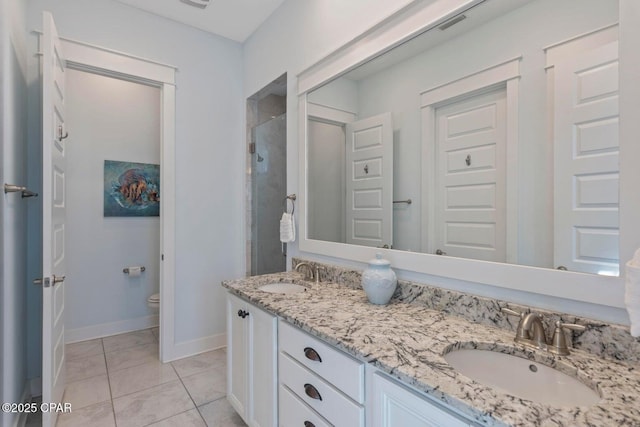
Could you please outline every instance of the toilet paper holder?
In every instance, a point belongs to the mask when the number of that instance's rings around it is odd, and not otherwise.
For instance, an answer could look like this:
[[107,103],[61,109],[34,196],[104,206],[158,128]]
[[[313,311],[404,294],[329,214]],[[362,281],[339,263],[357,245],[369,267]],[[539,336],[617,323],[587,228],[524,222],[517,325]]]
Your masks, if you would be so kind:
[[[129,267],[125,267],[123,270],[124,275],[125,274],[129,274]],[[140,269],[141,272],[143,272],[147,269],[143,266],[141,266]]]

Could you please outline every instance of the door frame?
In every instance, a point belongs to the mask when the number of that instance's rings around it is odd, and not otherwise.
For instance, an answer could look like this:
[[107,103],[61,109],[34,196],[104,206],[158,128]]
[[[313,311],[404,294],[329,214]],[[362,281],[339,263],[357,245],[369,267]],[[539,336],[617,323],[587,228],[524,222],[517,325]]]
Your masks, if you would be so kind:
[[[311,102],[309,102],[307,108],[307,118],[306,125],[308,128],[308,121],[315,121],[341,127],[345,133],[345,147],[346,145],[346,125],[357,120],[357,114],[353,112],[339,109]],[[343,212],[341,217],[342,219],[340,232],[344,238],[346,235],[346,214]],[[301,229],[307,226],[306,216],[300,216],[299,220]]]
[[435,114],[438,107],[465,97],[487,91],[501,85],[506,85],[506,137],[505,152],[506,172],[505,199],[506,213],[506,263],[518,263],[518,234],[517,230],[518,198],[518,174],[517,167],[518,127],[519,65],[522,57],[516,58],[503,62],[461,78],[421,92],[422,142],[422,183],[423,193],[422,198],[421,251],[430,253],[434,250],[431,237],[435,232],[435,202],[436,180],[435,172],[429,160],[434,158],[436,153]]
[[160,304],[159,357],[162,362],[168,362],[178,357],[175,341],[175,310],[174,306],[175,296],[175,213],[176,201],[175,180],[175,74],[177,67],[74,40],[60,37],[65,56],[67,68],[125,80],[158,88],[161,93],[161,105],[160,178],[161,182],[160,197],[161,201],[160,210],[160,265]]

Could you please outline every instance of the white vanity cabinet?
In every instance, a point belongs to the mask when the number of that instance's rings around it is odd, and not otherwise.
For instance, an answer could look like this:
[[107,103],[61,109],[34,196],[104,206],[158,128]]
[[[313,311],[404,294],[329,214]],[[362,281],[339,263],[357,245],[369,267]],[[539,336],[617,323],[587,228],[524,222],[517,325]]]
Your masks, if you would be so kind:
[[402,384],[376,368],[368,365],[366,374],[367,388],[367,427],[404,427],[408,426],[417,427],[468,427],[474,424],[440,404],[433,401],[425,395]]
[[364,364],[280,319],[278,329],[280,398],[279,403],[280,423],[281,427],[317,427],[329,425],[351,427],[364,427],[365,421]]
[[227,399],[237,412],[250,427],[275,427],[277,423],[277,404],[278,400],[277,385],[277,317],[262,310],[231,294],[227,294],[227,338],[228,342],[227,351]]
[[377,368],[359,361],[329,344],[229,293],[227,297],[227,362],[228,366],[227,399],[249,427],[366,427],[447,427],[470,426],[475,424],[444,404],[400,382]]

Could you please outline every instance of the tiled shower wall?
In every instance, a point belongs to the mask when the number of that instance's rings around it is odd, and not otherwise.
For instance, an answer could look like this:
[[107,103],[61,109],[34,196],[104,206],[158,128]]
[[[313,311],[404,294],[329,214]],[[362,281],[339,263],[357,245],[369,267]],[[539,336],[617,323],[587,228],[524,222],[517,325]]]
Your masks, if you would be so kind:
[[[250,276],[258,267],[257,249],[255,244],[257,225],[254,221],[254,196],[256,185],[253,167],[255,154],[250,153],[249,147],[252,142],[256,142],[256,127],[280,116],[286,112],[286,95],[282,89],[286,87],[286,75],[283,75],[257,93],[247,99],[246,158],[246,179],[245,184],[246,202],[246,228],[247,232],[246,241],[246,275]],[[274,200],[268,200],[268,203],[276,204],[278,209],[282,208],[281,200],[277,196]],[[282,132],[282,144],[286,147],[286,126]],[[282,173],[286,174],[286,163],[282,163]],[[270,255],[275,257],[282,256],[279,251]],[[272,227],[278,227],[277,223]],[[283,194],[287,191],[285,187]]]

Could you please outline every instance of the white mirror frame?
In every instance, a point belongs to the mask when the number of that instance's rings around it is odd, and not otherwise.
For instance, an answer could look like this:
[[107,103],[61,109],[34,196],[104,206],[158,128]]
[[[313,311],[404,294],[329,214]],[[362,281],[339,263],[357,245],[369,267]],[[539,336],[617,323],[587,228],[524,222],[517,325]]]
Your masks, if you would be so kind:
[[620,234],[619,251],[621,263],[620,278],[573,272],[558,271],[551,269],[440,256],[430,254],[383,249],[308,239],[306,231],[307,223],[306,195],[307,191],[307,96],[309,92],[421,33],[480,3],[485,0],[418,0],[299,74],[298,79],[299,113],[299,143],[300,251],[364,263],[380,251],[396,268],[411,272],[516,290],[617,308],[624,308],[624,263],[632,257],[636,248],[640,247],[640,198],[639,194],[640,168],[636,163],[640,160],[640,144],[637,140],[640,135],[640,87],[637,83],[637,77],[640,73],[640,3],[635,0],[619,0],[620,80]]

